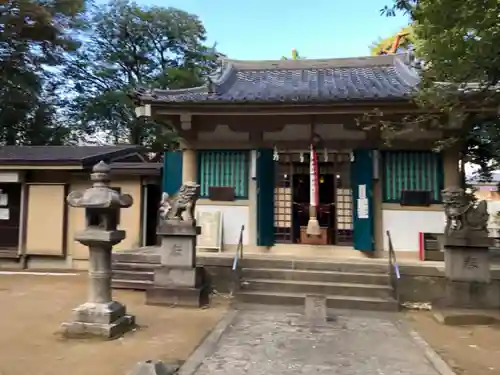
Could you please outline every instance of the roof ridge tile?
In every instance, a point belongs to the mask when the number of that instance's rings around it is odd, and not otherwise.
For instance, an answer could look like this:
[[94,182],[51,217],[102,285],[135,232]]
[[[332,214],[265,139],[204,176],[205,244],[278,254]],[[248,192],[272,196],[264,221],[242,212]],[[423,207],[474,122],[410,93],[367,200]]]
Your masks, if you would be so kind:
[[409,65],[408,54],[397,54],[395,55],[371,56],[352,58],[328,59],[283,60],[253,61],[222,59],[223,64],[218,77],[211,79],[211,91],[207,85],[189,89],[171,90],[155,90],[139,97],[144,102],[208,103],[213,102],[223,103],[228,102],[328,102],[356,100],[408,100],[414,88],[418,85],[419,79],[418,75]]

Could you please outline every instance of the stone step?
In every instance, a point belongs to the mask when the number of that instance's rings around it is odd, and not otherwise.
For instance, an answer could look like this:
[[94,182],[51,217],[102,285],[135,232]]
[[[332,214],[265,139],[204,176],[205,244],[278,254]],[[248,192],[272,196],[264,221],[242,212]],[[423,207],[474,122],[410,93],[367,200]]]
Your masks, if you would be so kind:
[[293,260],[271,259],[257,259],[243,258],[240,263],[242,268],[275,269],[285,269],[302,270],[321,271],[344,272],[355,273],[388,274],[388,266],[386,262],[382,262],[372,263],[360,261],[347,262],[317,261]]
[[303,270],[278,269],[260,268],[247,268],[242,270],[243,279],[275,279],[301,281],[324,282],[333,282],[356,283],[364,284],[389,285],[389,277],[387,274],[375,273],[357,273],[347,272],[325,271]]
[[363,284],[355,283],[338,283],[322,282],[304,281],[286,280],[264,279],[244,279],[241,288],[245,291],[255,291],[278,292],[290,293],[309,294],[336,295],[341,296],[373,297],[382,298],[389,298],[391,294],[391,287],[384,285]]
[[113,269],[112,275],[113,281],[114,279],[121,280],[127,280],[134,281],[139,280],[146,281],[150,281],[152,282],[154,278],[154,271],[143,271],[131,270],[127,271],[123,270],[119,270]]
[[123,262],[112,262],[112,268],[113,270],[134,271],[148,271],[153,272],[155,269],[160,267],[160,264],[152,263],[145,263]]
[[144,253],[120,252],[114,252],[112,255],[112,263],[139,263],[160,264],[160,256],[157,254],[152,252],[151,254]]
[[153,283],[152,281],[142,280],[131,280],[117,279],[113,279],[112,282],[112,288],[117,289],[123,289],[142,290],[140,291],[145,290],[149,288]]
[[[393,299],[387,298],[361,297],[338,295],[327,295],[327,308],[348,309],[375,311],[398,311],[399,307],[397,302]],[[238,302],[255,304],[278,305],[304,305],[306,294],[300,293],[273,292],[255,291],[240,291],[236,297]]]

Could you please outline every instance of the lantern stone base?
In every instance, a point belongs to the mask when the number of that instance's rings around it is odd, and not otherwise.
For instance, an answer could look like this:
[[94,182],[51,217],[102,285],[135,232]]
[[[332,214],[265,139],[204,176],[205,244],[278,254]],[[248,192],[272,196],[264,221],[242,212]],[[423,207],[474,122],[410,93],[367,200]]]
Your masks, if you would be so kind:
[[118,337],[130,330],[135,326],[135,317],[132,315],[127,315],[125,306],[118,302],[114,301],[107,303],[85,303],[74,309],[73,314],[74,321],[62,323],[62,333],[65,338],[87,338],[92,337],[106,339],[112,339]]

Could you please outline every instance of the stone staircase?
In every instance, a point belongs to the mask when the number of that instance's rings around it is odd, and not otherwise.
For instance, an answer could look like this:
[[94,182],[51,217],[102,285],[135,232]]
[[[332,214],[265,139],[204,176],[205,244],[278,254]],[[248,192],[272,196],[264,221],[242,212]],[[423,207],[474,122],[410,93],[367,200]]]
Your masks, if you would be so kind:
[[160,265],[160,258],[156,255],[151,255],[143,253],[137,253],[122,252],[112,254],[112,287],[116,289],[122,289],[145,290],[151,285],[153,284],[154,270]]
[[292,262],[288,261],[251,260],[246,258],[243,263],[241,288],[237,295],[237,301],[247,303],[290,305],[303,305],[305,294],[321,294],[327,296],[327,305],[332,308],[383,311],[398,311],[398,304],[392,296],[386,264],[321,262],[299,261]]
[[[350,262],[314,261],[295,261],[279,259],[256,259],[246,258],[241,261],[241,284],[235,299],[236,304],[245,303],[276,305],[303,305],[305,294],[321,294],[327,296],[327,304],[329,308],[370,310],[379,311],[398,311],[398,303],[392,297],[386,263],[355,261]],[[113,277],[112,284],[113,288],[141,290],[146,290],[153,281],[154,269],[159,266],[159,256],[154,254],[138,253],[125,253],[113,253]],[[225,258],[226,267],[230,268],[232,264],[232,258]]]

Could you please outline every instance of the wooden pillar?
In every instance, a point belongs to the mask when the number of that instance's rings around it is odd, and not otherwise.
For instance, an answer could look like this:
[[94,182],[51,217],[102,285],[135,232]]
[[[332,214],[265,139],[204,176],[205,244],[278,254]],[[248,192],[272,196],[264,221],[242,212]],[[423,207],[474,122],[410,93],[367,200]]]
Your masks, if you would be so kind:
[[182,164],[182,183],[191,182],[197,182],[197,155],[196,150],[190,148],[186,148],[182,150],[183,161]]
[[[197,182],[197,154],[195,149],[191,143],[185,138],[180,143],[181,148],[182,152],[182,183],[191,182]],[[182,131],[186,133],[188,139],[192,139],[191,137],[193,135],[192,116],[191,114],[186,112],[181,114],[179,118]]]
[[446,148],[443,152],[443,163],[444,185],[445,188],[452,187],[461,187],[461,180],[459,168],[460,158],[460,148],[457,146],[452,146],[454,147]]

